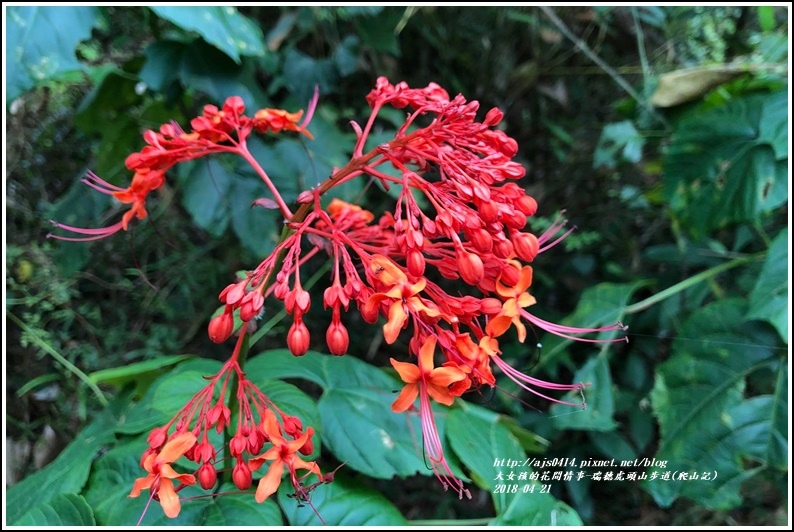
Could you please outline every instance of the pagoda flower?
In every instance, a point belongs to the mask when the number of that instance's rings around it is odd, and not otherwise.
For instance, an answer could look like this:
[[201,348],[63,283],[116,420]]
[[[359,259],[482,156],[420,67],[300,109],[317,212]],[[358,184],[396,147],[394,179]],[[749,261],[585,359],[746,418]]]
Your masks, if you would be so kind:
[[428,335],[419,351],[418,364],[413,364],[390,359],[392,365],[406,384],[392,405],[392,410],[396,413],[404,412],[412,406],[418,396],[420,400],[420,412],[423,436],[427,456],[430,461],[432,470],[445,488],[451,487],[458,492],[461,498],[465,495],[470,498],[470,493],[463,487],[463,483],[451,472],[445,458],[429,398],[448,406],[452,405],[455,397],[467,390],[454,384],[468,380],[467,373],[451,362],[435,369],[433,359],[437,341],[436,336]]
[[530,266],[523,266],[520,270],[517,282],[512,286],[506,286],[500,277],[496,284],[496,292],[505,300],[499,313],[489,321],[486,330],[487,334],[492,337],[498,337],[505,333],[512,323],[516,326],[519,341],[523,343],[526,337],[526,329],[521,320],[520,309],[536,304],[535,298],[527,292],[532,283],[533,271]]
[[411,283],[405,273],[390,259],[381,255],[373,255],[369,265],[369,273],[388,290],[371,295],[361,312],[364,318],[373,323],[377,320],[378,310],[381,303],[391,300],[388,312],[388,321],[383,327],[384,337],[389,345],[395,342],[400,332],[407,322],[410,315],[416,316],[420,312],[431,318],[440,316],[440,312],[435,308],[430,308],[418,294],[424,290],[428,281],[422,277],[416,283]]
[[144,459],[143,467],[149,474],[145,477],[136,480],[129,497],[134,498],[139,496],[142,490],[150,489],[153,497],[157,496],[165,514],[172,519],[179,514],[181,507],[179,498],[174,488],[172,480],[177,480],[184,485],[195,485],[195,477],[190,474],[179,474],[169,465],[183,456],[195,445],[197,438],[192,432],[183,432],[173,437],[162,449],[158,454],[150,454]]
[[[261,455],[250,460],[248,464],[251,471],[256,471],[267,461],[272,460],[268,472],[259,482],[254,499],[261,503],[278,490],[285,467],[289,473],[291,481],[298,495],[302,493],[301,480],[313,472],[322,481],[321,471],[315,462],[307,462],[298,457],[296,453],[310,454],[313,449],[310,438],[313,434],[313,430],[309,429],[298,438],[290,441],[284,438],[279,424],[274,412],[270,409],[265,412],[263,425],[264,431],[269,441],[274,445]],[[297,473],[299,469],[309,471],[306,475],[299,479]]]

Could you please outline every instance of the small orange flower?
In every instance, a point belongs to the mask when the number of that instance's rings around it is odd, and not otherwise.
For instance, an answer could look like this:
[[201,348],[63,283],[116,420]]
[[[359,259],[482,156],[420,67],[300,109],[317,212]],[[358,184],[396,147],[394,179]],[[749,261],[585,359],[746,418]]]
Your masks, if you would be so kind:
[[313,429],[309,429],[296,440],[288,441],[284,437],[274,412],[268,408],[265,413],[265,418],[263,424],[264,430],[269,440],[274,445],[260,456],[250,460],[249,465],[251,471],[257,471],[266,461],[273,460],[267,473],[259,482],[255,496],[255,500],[260,503],[265,501],[268,497],[277,491],[286,465],[294,485],[298,482],[296,471],[302,469],[321,477],[322,473],[315,462],[306,462],[296,455],[313,434]]
[[393,262],[387,257],[380,255],[373,255],[372,260],[369,267],[374,277],[378,279],[389,291],[372,294],[366,303],[363,313],[370,313],[377,316],[377,310],[381,303],[388,299],[394,300],[389,309],[388,321],[383,327],[384,337],[389,345],[394,342],[407,321],[409,311],[422,312],[429,317],[435,317],[440,316],[440,312],[434,308],[428,307],[418,294],[425,289],[427,282],[425,278],[421,278],[415,283],[411,284],[404,272]]
[[[421,347],[419,357],[419,365],[397,361],[391,358],[390,362],[406,385],[392,405],[392,410],[397,413],[407,410],[415,401],[420,391],[420,384],[433,399],[442,404],[449,406],[454,402],[454,396],[448,387],[453,384],[467,378],[466,373],[456,367],[449,366],[434,368],[433,356],[437,341],[434,336],[429,336]],[[460,390],[458,396],[466,390]]]
[[137,479],[128,497],[133,498],[138,497],[143,489],[151,489],[158,497],[165,514],[170,518],[174,518],[179,514],[181,507],[179,499],[173,485],[172,478],[188,486],[195,483],[195,476],[188,474],[179,474],[169,465],[181,457],[193,447],[197,438],[192,432],[185,432],[176,436],[168,442],[158,454],[151,454],[145,460],[143,465],[145,470],[150,473],[146,477]]
[[531,266],[524,266],[520,271],[519,278],[514,287],[506,286],[499,280],[496,284],[496,291],[505,300],[499,314],[490,320],[486,327],[486,333],[493,338],[500,336],[506,332],[511,323],[515,325],[518,332],[519,341],[523,342],[526,337],[526,329],[520,318],[520,309],[536,304],[535,298],[525,291],[531,286],[533,272]]

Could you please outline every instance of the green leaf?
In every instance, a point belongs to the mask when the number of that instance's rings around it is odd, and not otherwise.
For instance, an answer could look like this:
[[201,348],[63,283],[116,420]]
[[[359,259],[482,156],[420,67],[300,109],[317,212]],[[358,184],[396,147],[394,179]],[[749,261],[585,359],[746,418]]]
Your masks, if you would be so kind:
[[770,246],[767,257],[755,286],[750,296],[750,305],[747,316],[748,319],[757,319],[767,321],[775,327],[780,335],[783,342],[787,343],[789,334],[788,325],[789,321],[788,276],[788,229],[783,229]]
[[[321,398],[318,405],[324,428],[322,433],[323,441],[339,460],[355,470],[375,478],[406,477],[417,473],[429,474],[421,453],[422,432],[418,416],[407,414],[396,414],[390,410],[394,395],[386,390],[380,390],[347,388],[343,389],[329,389]],[[401,386],[395,383],[395,390]]]
[[259,178],[241,176],[235,180],[229,202],[237,207],[231,213],[232,228],[242,244],[257,257],[267,256],[275,248],[282,230],[283,216],[279,210],[270,210],[251,205],[253,201],[260,197],[269,196],[266,186]]
[[642,156],[642,149],[645,142],[643,137],[638,133],[632,122],[627,120],[622,122],[609,124],[604,127],[594,154],[593,168],[598,168],[603,165],[612,169],[622,162],[638,163]]
[[197,393],[208,384],[204,376],[216,374],[220,368],[220,363],[214,360],[202,359],[196,359],[184,363],[162,376],[150,386],[143,398],[132,406],[129,412],[116,427],[116,431],[125,434],[138,434],[167,422]]
[[744,401],[745,377],[761,368],[780,369],[781,357],[771,349],[776,343],[773,335],[767,331],[753,328],[751,322],[744,322],[745,306],[740,299],[726,299],[709,305],[696,312],[685,322],[672,346],[672,356],[658,367],[654,389],[651,394],[652,407],[660,425],[661,441],[655,458],[667,462],[665,471],[704,472],[718,472],[717,478],[709,481],[650,481],[643,485],[661,506],[668,506],[681,494],[709,508],[728,509],[741,503],[740,484],[760,469],[743,462],[743,458],[760,454],[759,442],[765,442],[767,455],[774,456],[780,452],[770,447],[779,445],[779,434],[772,429],[780,424],[780,407],[774,408],[773,401],[763,396]]
[[309,101],[316,85],[319,89],[320,94],[327,95],[335,92],[341,77],[337,66],[332,59],[316,59],[291,47],[285,54],[283,66],[283,74],[281,81],[298,101]]
[[231,196],[235,179],[233,167],[228,159],[208,158],[181,165],[180,170],[180,180],[184,188],[183,205],[193,218],[194,222],[215,237],[220,237],[225,231],[231,219]]
[[218,7],[195,6],[191,7],[159,6],[150,8],[160,17],[168,20],[185,30],[197,32],[205,41],[214,46],[239,63],[241,56],[265,56],[265,51],[264,39],[260,28],[248,18],[240,14],[236,8],[230,6]]
[[289,524],[293,526],[318,526],[322,525],[339,526],[406,526],[408,523],[393,504],[382,495],[370,488],[364,487],[338,474],[332,483],[319,486],[311,494],[311,506],[307,504],[300,504],[294,499],[291,485],[287,482],[282,482],[278,495],[279,503],[285,514]]
[[41,504],[52,502],[59,494],[79,493],[87,481],[94,457],[102,448],[115,440],[113,431],[118,413],[112,408],[108,408],[78,434],[53,462],[43,469],[29,476],[6,491],[6,521],[12,524],[22,517],[30,508],[30,500]]
[[[204,526],[245,526],[252,527],[283,526],[282,514],[274,500],[268,500],[262,503],[257,503],[251,491],[239,494],[223,495],[212,499],[212,503],[208,506],[200,522]],[[221,487],[220,492],[225,493],[237,491],[237,487],[229,482]]]
[[749,221],[785,203],[788,198],[787,170],[788,148],[788,134],[787,91],[772,94],[754,95],[736,99],[721,107],[691,114],[678,124],[664,163],[665,181],[665,194],[671,208],[687,229],[695,236],[703,236],[730,223]]
[[[521,473],[531,474],[531,469],[523,466],[526,456],[520,444],[507,428],[497,422],[493,422],[459,409],[451,412],[448,421],[447,435],[452,448],[463,464],[470,469],[472,478],[479,487],[491,491],[498,517],[489,524],[507,526],[582,525],[581,520],[574,510],[545,491],[537,480],[517,480],[517,475]],[[506,493],[497,489],[498,485],[517,486],[517,493]],[[501,460],[513,460],[518,464],[512,467],[502,464]],[[511,472],[516,476],[516,480],[506,480]],[[529,493],[530,486],[534,492]]]
[[252,61],[244,61],[242,65],[236,63],[223,53],[200,39],[195,39],[189,42],[162,40],[156,41],[146,48],[146,60],[139,74],[139,78],[151,88],[160,92],[168,93],[174,83],[179,82],[185,88],[206,93],[209,97],[211,102],[220,107],[227,97],[234,95],[242,97],[246,105],[250,110],[266,100],[254,83]]
[[[606,432],[616,429],[616,425],[613,418],[615,410],[612,378],[607,358],[601,354],[590,360],[576,372],[572,382],[588,383],[588,387],[583,391],[587,406],[584,410],[558,403],[553,404],[550,412],[554,426],[560,429],[567,429],[590,430]],[[572,402],[580,402],[582,398],[582,392],[573,392],[566,395],[565,400]]]
[[312,351],[301,357],[295,357],[286,349],[279,349],[264,352],[250,359],[246,365],[246,373],[249,379],[264,379],[302,378],[328,389],[344,388],[357,389],[364,388],[391,391],[395,385],[399,385],[398,381],[377,368],[352,356],[337,357]]
[[99,9],[95,7],[10,6],[7,11],[7,54],[6,102],[12,101],[25,91],[33,87],[70,71],[83,70],[84,66],[76,60],[75,49],[80,42],[89,38],[99,15]]
[[[408,476],[416,473],[429,474],[421,453],[421,427],[418,416],[391,412],[391,404],[396,396],[393,392],[402,388],[402,384],[379,369],[351,356],[339,357],[310,352],[301,357],[295,357],[287,350],[272,350],[253,358],[246,364],[246,374],[250,380],[281,378],[303,378],[323,387],[325,391],[317,405],[322,423],[322,441],[338,459],[351,468],[376,478],[391,478],[395,476]],[[439,432],[443,437],[445,409],[438,408],[435,413]]]
[[96,384],[103,384],[121,388],[127,383],[131,381],[149,381],[156,376],[160,375],[164,369],[177,364],[193,357],[190,355],[173,355],[126,365],[120,367],[101,370],[91,373],[88,377]]
[[81,495],[70,493],[58,495],[48,502],[36,506],[27,512],[12,525],[15,526],[31,526],[42,527],[65,526],[96,526],[92,509]]

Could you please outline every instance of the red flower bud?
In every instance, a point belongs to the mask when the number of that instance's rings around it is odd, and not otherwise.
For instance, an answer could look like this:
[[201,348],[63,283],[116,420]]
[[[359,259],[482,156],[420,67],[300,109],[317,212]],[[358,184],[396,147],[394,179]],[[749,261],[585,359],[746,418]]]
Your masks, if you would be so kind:
[[471,231],[468,239],[477,250],[483,253],[490,253],[493,247],[493,236],[484,229],[480,228]]
[[511,242],[506,239],[502,239],[504,240],[499,240],[494,243],[493,250],[494,254],[498,257],[504,259],[508,258],[513,252],[513,246]]
[[225,311],[211,320],[208,327],[209,338],[215,343],[221,343],[227,340],[232,334],[234,326],[234,320],[231,312],[228,308]]
[[215,455],[215,451],[213,446],[207,441],[203,441],[202,443],[196,444],[195,449],[194,457],[196,462],[208,462],[213,459]]
[[304,444],[298,451],[300,453],[307,456],[314,452],[314,448],[313,444],[312,439],[314,432],[313,428],[309,427],[307,430],[309,437]]
[[245,452],[247,445],[247,438],[240,434],[236,434],[230,441],[229,446],[232,456],[239,457]]
[[252,474],[250,469],[244,461],[238,459],[233,471],[233,476],[232,474],[233,481],[237,488],[241,490],[246,490],[252,485]]
[[516,253],[518,257],[527,262],[532,262],[538,253],[540,246],[537,237],[530,233],[522,233],[520,232],[511,234],[511,239]]
[[425,260],[423,255],[420,251],[416,250],[410,250],[407,254],[406,260],[407,264],[407,268],[410,274],[416,277],[420,277],[423,275],[425,268]]
[[496,108],[492,108],[486,115],[485,119],[483,124],[490,127],[491,126],[498,125],[501,121],[503,117],[503,112]]
[[297,436],[303,429],[301,420],[297,416],[293,416],[285,414],[283,417],[283,426],[286,433],[294,438],[297,438]]
[[337,319],[332,322],[327,331],[326,336],[326,340],[329,350],[333,355],[340,356],[344,355],[347,351],[349,344],[349,336],[347,331],[343,324]]
[[296,319],[288,332],[287,340],[287,344],[291,352],[295,356],[303,356],[308,351],[310,340],[309,331],[301,319]]
[[255,426],[254,426],[248,435],[247,440],[247,448],[248,452],[252,455],[258,454],[261,450],[264,444],[264,437]]
[[502,269],[501,274],[501,282],[507,286],[515,286],[519,280],[520,272],[518,268],[511,264],[505,264]]
[[514,202],[514,206],[527,216],[532,216],[536,213],[537,209],[537,203],[535,199],[530,196],[525,195]]
[[147,439],[147,441],[152,449],[158,449],[166,442],[167,438],[167,429],[162,427],[157,428],[153,429]]
[[522,229],[526,224],[526,215],[522,212],[518,210],[510,209],[510,210],[501,212],[500,219],[507,227],[514,229]]
[[483,314],[489,315],[493,315],[499,313],[502,309],[502,302],[495,298],[485,298],[481,300],[480,309]]
[[217,479],[217,474],[216,470],[214,466],[208,462],[205,462],[199,469],[197,474],[198,478],[199,484],[203,489],[207,490],[211,489],[215,486]]
[[240,318],[244,321],[249,321],[259,315],[264,303],[264,298],[258,290],[254,290],[245,295],[242,301],[240,309]]
[[484,222],[489,223],[498,221],[499,215],[497,204],[493,201],[485,201],[479,204],[479,209],[480,216]]
[[463,251],[458,253],[457,259],[461,278],[467,283],[471,285],[476,285],[482,280],[484,273],[484,268],[481,258],[475,254]]

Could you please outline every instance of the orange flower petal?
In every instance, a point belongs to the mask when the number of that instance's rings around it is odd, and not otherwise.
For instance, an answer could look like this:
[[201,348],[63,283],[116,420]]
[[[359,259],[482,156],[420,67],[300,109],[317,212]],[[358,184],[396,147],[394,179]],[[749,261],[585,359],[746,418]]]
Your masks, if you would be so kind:
[[428,374],[434,369],[434,363],[433,359],[435,347],[437,342],[435,336],[428,336],[420,350],[419,359],[419,367],[422,372]]
[[256,491],[255,498],[256,502],[261,503],[265,501],[269,496],[276,492],[280,484],[282,475],[284,470],[284,462],[278,459],[272,463],[266,475],[260,480]]
[[430,383],[429,382],[426,388],[429,395],[437,402],[445,405],[450,407],[453,403],[455,398],[451,395],[446,387],[440,387]]
[[524,292],[518,297],[517,302],[518,307],[524,308],[535,304],[536,300],[533,296],[528,293]]
[[389,345],[395,342],[400,332],[405,323],[407,316],[401,301],[396,301],[390,306],[388,322],[383,326],[384,338]]
[[271,409],[267,409],[265,413],[263,425],[264,430],[270,442],[277,447],[286,442],[286,441],[281,432],[281,429],[275,414]]
[[418,395],[418,384],[407,384],[402,390],[396,400],[393,402],[392,407],[393,412],[398,413],[405,411],[414,403]]
[[133,487],[128,497],[130,498],[134,498],[139,496],[142,490],[146,489],[150,489],[152,485],[156,475],[151,474],[146,477],[136,479],[134,483]]
[[307,462],[296,456],[292,462],[292,466],[294,470],[302,469],[303,470],[307,470],[315,474],[319,477],[323,476],[319,467],[315,462]]
[[441,367],[432,370],[429,379],[430,384],[442,387],[447,387],[451,384],[462,380],[466,378],[466,374],[462,370],[451,367]]
[[170,518],[178,517],[181,507],[178,495],[175,491],[171,480],[167,479],[161,479],[160,486],[158,490],[158,494],[160,502],[165,514]]
[[409,384],[415,383],[419,380],[421,373],[417,365],[409,363],[396,361],[396,360],[390,357],[390,362],[399,375],[402,381]]
[[515,324],[518,334],[519,342],[524,343],[526,336],[526,329],[524,325],[521,321],[519,316],[515,316],[512,321],[513,324]]
[[373,276],[377,278],[386,286],[390,287],[407,282],[407,277],[393,261],[383,255],[375,254],[372,258],[369,268]]
[[164,463],[172,463],[184,455],[195,443],[197,439],[195,435],[191,432],[184,432],[172,438],[163,448],[157,456],[157,461]]
[[488,323],[486,327],[486,333],[491,337],[498,337],[505,333],[508,329],[512,323],[512,319],[507,316],[501,315],[491,319]]
[[531,285],[533,277],[533,269],[529,266],[524,266],[521,270],[519,276],[519,280],[515,288],[516,292],[525,292]]

